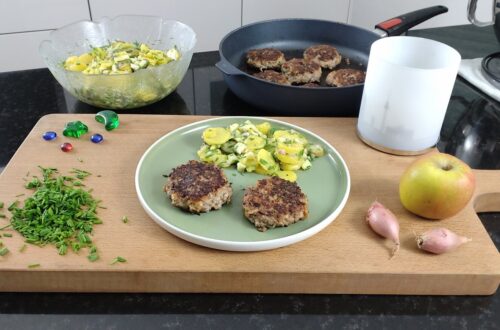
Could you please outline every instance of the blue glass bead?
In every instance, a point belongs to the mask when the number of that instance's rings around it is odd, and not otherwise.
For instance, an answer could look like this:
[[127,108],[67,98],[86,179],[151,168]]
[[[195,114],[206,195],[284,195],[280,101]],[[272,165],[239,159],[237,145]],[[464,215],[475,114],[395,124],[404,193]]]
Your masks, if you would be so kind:
[[119,118],[117,113],[113,111],[109,110],[105,110],[98,112],[95,117],[95,120],[100,123],[105,125],[105,130],[110,131],[118,127],[119,125]]
[[104,138],[103,137],[101,134],[97,134],[97,133],[93,135],[92,135],[90,139],[93,143],[98,143],[102,142]]
[[57,137],[57,133],[53,131],[48,131],[46,132],[42,135],[42,136],[44,140],[49,141],[53,140]]

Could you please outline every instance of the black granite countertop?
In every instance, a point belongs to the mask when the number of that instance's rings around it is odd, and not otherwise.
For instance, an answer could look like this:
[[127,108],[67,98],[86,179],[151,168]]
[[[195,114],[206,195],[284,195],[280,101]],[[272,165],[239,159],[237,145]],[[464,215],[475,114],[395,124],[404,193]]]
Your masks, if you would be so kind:
[[[377,329],[381,328],[410,329],[500,329],[500,293],[490,296],[391,296],[335,295],[261,294],[134,294],[16,293],[0,293],[0,329],[132,329],[143,328],[272,329],[279,328],[302,329]],[[47,69],[0,73],[0,168],[6,165],[23,140],[40,117],[52,113],[96,113],[98,109],[80,102],[63,90]],[[458,77],[449,106],[438,147],[441,151],[456,155],[474,168],[500,169],[500,104],[486,96],[462,79]],[[227,89],[221,74],[214,66],[218,59],[217,52],[195,54],[186,77],[176,91],[165,99],[151,106],[118,113],[220,115],[274,115],[252,107],[241,101]],[[496,40],[491,27],[479,28],[468,25],[444,28],[411,31],[410,35],[426,37],[444,42],[457,49],[464,58],[482,57],[499,50],[500,45]],[[498,248],[500,244],[500,213],[480,214],[481,220]]]

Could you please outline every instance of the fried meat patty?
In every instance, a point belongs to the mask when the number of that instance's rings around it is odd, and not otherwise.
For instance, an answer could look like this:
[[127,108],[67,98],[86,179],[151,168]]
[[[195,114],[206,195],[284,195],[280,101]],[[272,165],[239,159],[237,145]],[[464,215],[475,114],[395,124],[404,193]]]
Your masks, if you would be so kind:
[[173,205],[187,210],[193,213],[207,212],[213,209],[220,209],[222,205],[230,201],[232,194],[232,190],[231,186],[222,170],[215,165],[202,163],[191,159],[188,163],[177,167],[173,169],[167,180],[164,190],[171,199]]
[[365,79],[365,72],[360,70],[350,69],[338,69],[340,70],[335,70],[331,72],[327,75],[326,80],[327,85],[341,87],[353,85],[363,83]]
[[263,232],[270,228],[287,226],[307,217],[308,213],[308,203],[307,198],[298,185],[277,177],[272,177],[259,180],[255,186],[246,189],[243,199],[244,216],[255,225],[256,229]]
[[260,70],[271,69],[280,69],[281,65],[286,62],[284,54],[280,51],[276,49],[272,48],[265,48],[261,49],[254,49],[247,52],[247,64],[251,66]]
[[338,65],[341,62],[342,58],[340,54],[335,47],[327,45],[316,45],[310,47],[305,50],[303,55],[304,59],[318,63],[322,68],[332,69]]
[[295,83],[299,84],[313,82],[319,82],[321,77],[322,72],[321,67],[318,63],[302,59],[295,58],[286,62],[282,65],[281,70],[285,75],[290,83]]
[[253,74],[256,77],[262,79],[279,84],[286,85],[290,85],[290,83],[285,75],[281,73],[277,72],[273,70],[266,70]]

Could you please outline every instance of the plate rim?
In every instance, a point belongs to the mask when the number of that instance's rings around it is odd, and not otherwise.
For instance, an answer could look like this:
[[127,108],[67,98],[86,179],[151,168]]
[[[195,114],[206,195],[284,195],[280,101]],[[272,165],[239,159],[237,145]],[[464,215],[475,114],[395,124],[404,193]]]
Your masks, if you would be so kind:
[[[150,145],[142,155],[136,167],[135,176],[135,190],[141,205],[151,219],[163,228],[173,235],[197,245],[220,250],[245,252],[269,250],[287,246],[297,243],[313,236],[325,228],[337,218],[344,208],[350,195],[351,181],[349,169],[344,159],[338,151],[327,141],[313,132],[300,126],[272,118],[253,116],[219,116],[212,118],[197,120],[191,123],[179,127],[158,138],[155,142]],[[338,207],[326,217],[314,226],[300,232],[287,236],[263,241],[253,242],[248,242],[221,240],[202,236],[188,232],[171,224],[162,218],[152,210],[144,199],[140,191],[139,182],[139,173],[145,159],[154,147],[170,136],[192,126],[215,121],[220,119],[251,120],[267,121],[285,125],[300,131],[305,131],[332,149],[336,154],[346,173],[346,191]]]

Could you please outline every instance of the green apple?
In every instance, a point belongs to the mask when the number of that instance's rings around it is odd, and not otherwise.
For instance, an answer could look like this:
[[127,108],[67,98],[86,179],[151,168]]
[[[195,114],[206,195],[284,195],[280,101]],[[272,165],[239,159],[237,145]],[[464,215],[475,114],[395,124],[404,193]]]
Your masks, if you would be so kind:
[[417,158],[406,170],[400,180],[399,191],[401,202],[406,209],[413,213],[428,219],[441,219],[453,216],[465,207],[471,198],[475,188],[475,177],[470,167],[459,159],[451,155],[437,152],[433,152],[424,156]]

